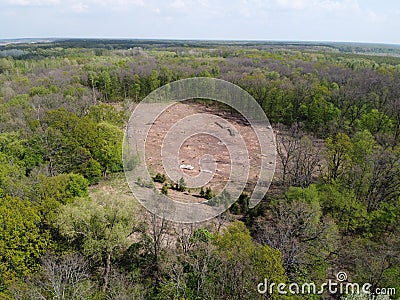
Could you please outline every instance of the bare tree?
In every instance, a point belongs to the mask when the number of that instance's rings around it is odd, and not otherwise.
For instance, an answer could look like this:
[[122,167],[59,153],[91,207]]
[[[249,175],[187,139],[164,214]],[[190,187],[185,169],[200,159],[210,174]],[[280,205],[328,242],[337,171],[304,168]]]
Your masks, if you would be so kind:
[[293,278],[299,269],[304,269],[309,263],[310,256],[315,258],[322,257],[324,260],[336,246],[334,240],[336,236],[334,223],[327,219],[322,219],[319,205],[313,204],[300,200],[295,200],[290,202],[282,200],[272,205],[270,212],[271,219],[260,220],[256,226],[255,236],[256,240],[263,244],[266,244],[281,251],[283,255],[283,264],[289,276]]
[[320,166],[321,157],[320,156],[320,150],[314,145],[314,141],[308,136],[303,136],[298,143],[299,146],[293,154],[293,162],[289,169],[289,173],[292,185],[297,186],[305,187],[312,183],[313,176],[314,176],[318,166]]
[[400,194],[400,154],[387,150],[379,153],[370,159],[373,163],[372,171],[368,179],[368,188],[366,198],[368,212],[378,209],[380,204],[383,202],[389,203],[397,200]]
[[145,299],[145,291],[142,285],[141,285],[133,278],[115,270],[112,270],[109,281],[109,285],[105,295],[105,300],[132,300],[130,299],[140,300]]
[[32,280],[31,293],[31,297],[38,299],[55,299],[59,300],[70,299],[86,299],[91,293],[94,286],[89,278],[89,265],[86,259],[84,259],[80,254],[71,254],[64,256],[59,256],[48,254],[42,260],[42,268],[43,270],[40,275]]
[[190,251],[193,247],[195,245],[194,240],[192,237],[196,228],[195,224],[177,224],[174,229],[174,234],[177,238],[177,248],[178,248],[184,253],[186,253]]
[[305,187],[312,183],[312,179],[320,165],[321,158],[320,149],[316,146],[316,142],[313,138],[306,135],[300,130],[298,126],[294,126],[288,130],[281,126],[278,126],[279,130],[276,138],[277,142],[276,146],[278,157],[280,160],[282,167],[282,184],[285,186],[293,185],[298,186]]
[[281,130],[277,131],[276,142],[277,153],[279,158],[282,165],[282,182],[285,186],[288,182],[288,174],[290,166],[293,160],[294,152],[298,150],[299,147],[298,142],[299,140],[297,136],[294,132],[290,132],[286,134],[281,131],[286,129],[280,125],[279,129]]
[[154,279],[154,286],[157,290],[160,286],[161,274],[161,270],[160,266],[161,262],[161,254],[164,248],[168,246],[170,242],[168,238],[168,232],[169,226],[168,222],[165,218],[161,218],[149,212],[146,216],[147,221],[148,231],[144,230],[145,240],[147,240],[147,250],[152,256],[152,262],[150,271],[153,275]]

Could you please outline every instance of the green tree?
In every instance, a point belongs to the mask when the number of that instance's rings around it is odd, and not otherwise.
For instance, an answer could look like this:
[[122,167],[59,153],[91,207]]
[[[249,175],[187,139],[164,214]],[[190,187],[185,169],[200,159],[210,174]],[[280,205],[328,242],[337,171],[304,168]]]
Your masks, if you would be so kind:
[[336,180],[340,178],[349,169],[351,162],[351,156],[353,148],[353,144],[349,136],[343,133],[339,133],[332,137],[329,137],[325,140],[327,152],[328,174],[328,179]]
[[304,103],[300,106],[300,110],[306,120],[306,125],[307,129],[317,133],[322,133],[329,132],[330,127],[336,125],[340,114],[340,110],[334,106],[334,104],[325,99],[325,98],[322,92],[321,94],[315,95],[310,103]]
[[62,174],[52,177],[47,177],[42,175],[38,175],[36,187],[34,187],[34,197],[38,210],[42,217],[41,223],[43,228],[51,229],[53,234],[57,232],[57,230],[54,223],[56,220],[60,206],[73,202],[76,198],[88,196],[88,182],[82,175],[76,174]]
[[212,199],[215,196],[211,188],[209,187],[207,187],[204,194],[204,198],[208,200]]
[[130,243],[128,238],[133,232],[135,224],[134,211],[133,203],[124,199],[113,199],[107,198],[94,200],[86,198],[81,198],[72,203],[61,207],[57,221],[61,234],[80,247],[83,253],[101,265],[104,271],[102,275],[103,283],[103,292],[107,289],[113,260],[119,257],[122,251],[127,249]]
[[37,137],[38,142],[41,143],[44,155],[43,155],[49,165],[49,172],[51,176],[61,173],[77,172],[80,168],[80,165],[87,163],[91,156],[93,150],[99,143],[96,130],[96,124],[89,119],[81,119],[78,116],[63,109],[51,111],[46,113],[43,119],[41,131],[38,132]]
[[164,183],[161,190],[161,193],[165,195],[168,195],[168,184],[166,183]]
[[46,231],[41,231],[39,227],[41,220],[40,214],[29,201],[7,196],[0,199],[0,291],[6,287],[10,283],[18,278],[24,278],[40,269],[39,257],[51,246],[50,234]]
[[124,112],[120,112],[113,106],[109,104],[101,103],[102,104],[95,105],[90,107],[89,110],[87,117],[94,121],[96,123],[106,122],[113,125],[118,126],[120,127],[124,125],[125,121],[125,117]]
[[7,195],[16,196],[21,196],[21,197],[26,195],[26,186],[24,182],[25,170],[22,162],[14,158],[8,156],[1,152],[0,153],[0,197]]
[[115,126],[105,122],[97,124],[97,132],[98,138],[96,147],[93,151],[93,157],[101,164],[103,176],[106,176],[108,171],[114,172],[121,171],[123,167],[122,164],[122,157],[121,159],[123,134],[122,130]]
[[88,182],[82,175],[76,174],[70,173],[72,174],[61,174],[54,177],[47,177],[41,176],[39,184],[37,194],[39,198],[43,199],[47,199],[51,198],[55,200],[61,204],[67,204],[72,202],[75,198],[80,197],[88,197]]
[[158,173],[154,176],[153,180],[156,182],[163,183],[165,183],[165,182],[167,178],[165,174]]
[[360,234],[368,229],[369,224],[366,206],[362,201],[358,200],[353,191],[342,187],[338,184],[326,184],[328,185],[323,185],[319,188],[322,208],[325,214],[333,218],[338,226],[341,232],[346,235],[353,234]]
[[205,197],[205,192],[203,187],[201,187],[199,194],[200,197]]
[[372,109],[372,110],[362,115],[357,124],[357,127],[361,130],[368,130],[374,135],[378,133],[387,133],[392,129],[393,125],[393,121],[385,114],[381,112],[377,109]]
[[102,174],[102,168],[99,162],[92,158],[89,159],[89,160],[81,164],[76,168],[76,172],[83,175],[88,181],[90,185],[92,185],[96,184],[100,181]]
[[[257,296],[256,283],[264,280],[264,277],[269,282],[280,282],[285,283],[287,279],[282,263],[282,256],[279,250],[274,249],[266,245],[256,245],[253,241],[249,231],[242,222],[232,222],[221,234],[217,236],[214,242],[216,246],[216,253],[220,264],[215,270],[217,278],[213,278],[216,289],[220,289],[217,295],[222,298],[241,299],[249,299]],[[271,297],[278,299],[276,294]]]
[[150,80],[149,78],[149,83],[150,91],[152,91],[156,89],[160,86],[160,82],[158,72],[157,70],[153,69],[151,73]]
[[185,192],[186,190],[186,183],[183,177],[181,177],[177,185],[177,190],[181,192]]

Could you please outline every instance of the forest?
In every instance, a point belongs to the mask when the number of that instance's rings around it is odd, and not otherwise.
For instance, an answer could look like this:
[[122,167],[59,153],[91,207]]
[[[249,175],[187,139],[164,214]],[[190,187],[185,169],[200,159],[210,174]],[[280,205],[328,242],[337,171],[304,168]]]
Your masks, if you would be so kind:
[[[0,46],[0,299],[353,299],[370,299],[365,295],[352,296],[341,293],[317,295],[281,295],[276,292],[261,296],[256,286],[265,279],[275,283],[307,282],[323,283],[344,271],[350,282],[370,283],[373,291],[379,288],[391,288],[398,294],[381,296],[376,299],[400,299],[400,48],[382,45],[242,42],[103,40],[60,40],[48,42],[6,43]],[[254,97],[267,115],[276,133],[277,170],[269,191],[261,203],[254,208],[249,208],[249,195],[245,193],[223,214],[209,223],[177,224],[154,216],[134,201],[124,176],[121,152],[125,127],[133,107],[155,89],[174,81],[192,77],[210,77],[222,79],[240,86]],[[164,174],[158,174],[156,181],[165,182]]]

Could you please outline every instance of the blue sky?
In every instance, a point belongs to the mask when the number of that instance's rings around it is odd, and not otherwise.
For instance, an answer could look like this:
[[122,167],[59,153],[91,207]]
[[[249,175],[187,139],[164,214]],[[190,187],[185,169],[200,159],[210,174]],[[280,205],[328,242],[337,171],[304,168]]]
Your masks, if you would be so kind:
[[395,0],[230,0],[75,0],[0,0],[0,38],[45,37],[137,38],[188,39],[274,40],[333,41],[392,43],[400,45],[400,1]]

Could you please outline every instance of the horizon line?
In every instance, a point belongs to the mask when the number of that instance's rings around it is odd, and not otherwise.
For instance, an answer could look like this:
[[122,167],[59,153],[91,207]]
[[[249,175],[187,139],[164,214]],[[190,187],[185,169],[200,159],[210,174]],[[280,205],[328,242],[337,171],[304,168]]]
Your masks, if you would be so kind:
[[299,43],[316,44],[320,43],[331,44],[353,44],[376,45],[381,45],[400,46],[398,43],[386,42],[357,41],[348,41],[318,40],[300,40],[284,39],[280,40],[270,39],[237,39],[201,38],[164,38],[142,37],[67,37],[14,37],[0,38],[0,41],[14,41],[16,42],[20,40],[23,41],[25,40],[49,42],[71,40],[104,40],[109,41],[113,40],[128,41],[178,41],[183,42],[187,41],[192,42],[224,42],[253,43]]

